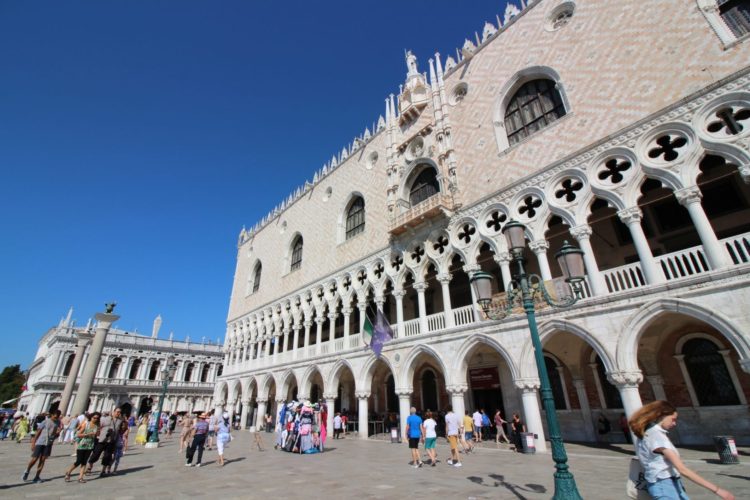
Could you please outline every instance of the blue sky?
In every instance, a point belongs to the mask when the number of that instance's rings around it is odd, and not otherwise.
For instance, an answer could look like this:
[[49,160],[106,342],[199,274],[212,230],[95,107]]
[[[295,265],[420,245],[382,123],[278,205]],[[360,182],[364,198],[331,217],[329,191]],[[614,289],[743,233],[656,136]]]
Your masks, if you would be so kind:
[[370,2],[130,1],[0,1],[0,342],[0,367],[18,362],[25,368],[32,362],[40,336],[73,306],[76,323],[83,324],[109,300],[118,301],[119,327],[149,334],[154,316],[163,315],[162,336],[174,331],[176,338],[223,338],[235,262],[237,236],[242,226],[251,226],[382,114],[386,95],[397,92],[405,77],[404,48],[417,55],[422,72],[436,50],[446,57],[505,8],[505,1],[430,0]]

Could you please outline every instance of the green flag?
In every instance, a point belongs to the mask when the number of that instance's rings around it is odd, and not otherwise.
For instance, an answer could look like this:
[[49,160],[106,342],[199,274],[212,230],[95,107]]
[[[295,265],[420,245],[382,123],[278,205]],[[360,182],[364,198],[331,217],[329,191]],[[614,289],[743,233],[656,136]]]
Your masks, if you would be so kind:
[[364,323],[363,328],[363,334],[364,332],[363,340],[368,339],[369,341],[365,343],[370,345],[374,331],[374,327],[372,323],[367,315],[365,315]]

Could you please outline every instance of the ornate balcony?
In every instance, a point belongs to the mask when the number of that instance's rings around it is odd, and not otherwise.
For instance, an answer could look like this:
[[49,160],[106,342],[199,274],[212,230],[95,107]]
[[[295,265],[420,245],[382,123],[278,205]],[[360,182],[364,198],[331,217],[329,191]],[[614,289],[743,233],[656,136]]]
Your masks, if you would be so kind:
[[443,192],[439,192],[421,202],[407,209],[390,220],[389,231],[392,235],[398,235],[403,233],[410,228],[416,227],[428,220],[443,217],[449,217],[457,208],[451,195]]

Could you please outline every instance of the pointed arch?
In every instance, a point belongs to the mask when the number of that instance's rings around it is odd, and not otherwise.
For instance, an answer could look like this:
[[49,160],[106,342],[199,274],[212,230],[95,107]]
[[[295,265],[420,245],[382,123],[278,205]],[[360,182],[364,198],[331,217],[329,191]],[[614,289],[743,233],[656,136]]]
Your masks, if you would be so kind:
[[[597,337],[583,327],[571,321],[563,319],[551,319],[540,324],[539,329],[539,334],[542,345],[544,345],[545,341],[557,332],[568,332],[580,338],[589,345],[590,345],[603,362],[605,370],[609,373],[616,371],[618,365],[615,360],[615,356],[605,347]],[[519,360],[519,371],[522,378],[538,378],[538,373],[534,356],[534,349],[530,338],[528,338],[523,347],[521,356]]]
[[418,357],[423,354],[427,355],[436,361],[444,377],[448,377],[449,373],[442,358],[438,352],[432,348],[424,344],[420,344],[413,348],[404,360],[402,367],[396,379],[398,388],[413,390],[412,384],[415,368],[414,364]]
[[323,375],[323,371],[316,365],[311,365],[307,367],[299,381],[298,387],[299,389],[298,393],[306,397],[310,397],[310,392],[312,385],[312,378],[317,371],[324,385],[321,389],[321,394],[325,394],[325,391],[327,388],[325,379]]
[[720,312],[682,299],[668,298],[654,300],[644,305],[634,314],[622,330],[617,346],[617,364],[624,370],[638,370],[637,355],[638,342],[641,336],[652,322],[665,313],[675,313],[685,315],[708,324],[724,336],[737,352],[741,363],[750,363],[750,342],[743,333],[736,328],[729,319]]
[[275,384],[275,378],[269,373],[265,373],[267,374],[262,375],[258,383],[258,397],[262,399],[263,398],[268,398],[272,384]]
[[468,336],[455,352],[450,374],[455,378],[448,383],[454,384],[467,384],[465,378],[468,366],[467,357],[475,347],[482,345],[488,346],[498,352],[506,363],[514,380],[520,378],[519,368],[513,357],[500,342],[488,335],[479,333]]
[[294,380],[294,383],[299,386],[294,373],[289,367],[284,372],[280,373],[279,372],[275,378],[276,386],[278,389],[278,394],[282,397],[286,397],[289,390],[291,381]]
[[[324,380],[324,383],[327,388],[329,388],[329,392],[334,392],[338,388],[342,372],[348,368],[352,374],[354,378],[355,372],[351,364],[348,360],[342,358],[337,360],[331,369],[329,375],[328,380]],[[357,387],[356,390],[360,390]]]
[[394,381],[397,372],[388,356],[382,355],[378,359],[374,354],[370,354],[368,358],[363,365],[356,379],[356,384],[357,390],[360,390],[370,392],[374,373],[378,361],[384,362],[394,377]]

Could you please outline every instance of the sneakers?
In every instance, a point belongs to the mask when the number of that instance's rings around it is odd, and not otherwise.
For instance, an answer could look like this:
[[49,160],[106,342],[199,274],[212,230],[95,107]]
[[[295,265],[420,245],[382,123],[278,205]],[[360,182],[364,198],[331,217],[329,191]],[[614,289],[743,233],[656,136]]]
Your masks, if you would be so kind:
[[24,472],[22,478],[23,481],[27,481],[28,480],[29,472],[28,470]]
[[201,463],[199,463],[194,466],[196,467],[201,467]]
[[192,464],[188,462],[184,464],[186,465],[184,466],[188,467],[192,467]]
[[454,465],[454,461],[452,459],[448,459],[450,460],[447,460],[447,464],[450,465]]
[[33,483],[41,483],[42,481],[42,480],[39,476],[35,476],[33,480]]
[[462,467],[462,463],[461,462],[457,462],[452,465],[455,467]]

